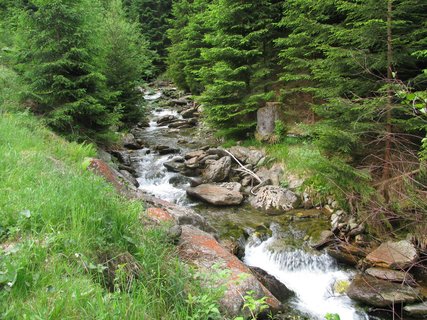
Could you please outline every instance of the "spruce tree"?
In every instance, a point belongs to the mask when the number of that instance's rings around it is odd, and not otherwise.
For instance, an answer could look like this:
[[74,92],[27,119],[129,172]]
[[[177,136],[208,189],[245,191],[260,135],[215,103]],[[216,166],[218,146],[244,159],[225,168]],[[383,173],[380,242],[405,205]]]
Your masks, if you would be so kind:
[[150,49],[154,50],[159,55],[155,62],[161,72],[165,70],[165,59],[167,55],[167,51],[166,50],[170,43],[167,35],[167,31],[169,27],[168,19],[170,18],[172,5],[172,0],[125,0],[124,3],[127,8],[131,19],[139,21],[141,28],[141,33],[147,38],[150,43]]
[[22,50],[28,53],[24,60],[24,66],[27,70],[26,74],[31,84],[32,97],[37,104],[36,112],[45,115],[48,123],[55,129],[65,134],[72,139],[102,139],[110,126],[117,123],[118,117],[114,110],[109,110],[103,102],[105,95],[105,79],[95,62],[95,58],[100,53],[94,42],[94,37],[99,36],[94,19],[99,9],[96,2],[87,0],[42,0],[33,2],[37,9],[28,13],[22,30],[29,30],[26,38],[28,46]]
[[272,84],[276,77],[274,67],[277,54],[273,45],[273,40],[276,36],[277,30],[274,25],[278,20],[280,15],[277,7],[281,2],[268,0],[243,2],[232,0],[217,0],[210,4],[206,23],[211,31],[206,35],[205,40],[209,47],[202,49],[202,56],[207,65],[201,69],[200,74],[204,88],[200,100],[204,104],[208,120],[212,123],[223,129],[222,134],[240,135],[252,131],[255,126],[255,114],[257,109],[267,101],[275,99]]
[[111,110],[118,109],[122,116],[122,121],[127,124],[137,123],[143,115],[143,108],[141,104],[141,93],[137,87],[142,84],[143,79],[152,78],[154,70],[152,65],[154,54],[148,48],[149,44],[140,33],[139,25],[135,22],[133,23],[129,22],[124,10],[123,5],[121,0],[111,0],[102,26],[102,45],[104,52],[103,64],[104,64],[103,72],[106,78],[106,83],[108,91],[112,93],[110,98],[107,102]]
[[188,90],[194,94],[199,94],[204,90],[198,72],[202,66],[207,63],[201,56],[201,50],[208,47],[204,40],[204,35],[211,31],[205,22],[207,17],[206,10],[209,1],[203,0],[187,1],[189,0],[181,0],[175,2],[172,10],[171,29],[168,30],[168,34],[171,41],[171,45],[168,49],[168,74],[171,78],[181,89]]

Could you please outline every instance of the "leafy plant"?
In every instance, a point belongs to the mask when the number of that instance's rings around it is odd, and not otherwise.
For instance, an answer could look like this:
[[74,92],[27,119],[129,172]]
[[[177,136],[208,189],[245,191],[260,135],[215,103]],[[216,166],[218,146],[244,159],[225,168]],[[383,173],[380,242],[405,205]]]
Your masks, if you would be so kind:
[[191,309],[190,315],[186,318],[189,320],[210,319],[210,320],[221,319],[221,314],[219,310],[217,305],[217,301],[211,296],[207,294],[200,295],[194,296],[189,293],[186,301]]
[[325,320],[340,320],[340,316],[337,314],[327,313],[325,316]]

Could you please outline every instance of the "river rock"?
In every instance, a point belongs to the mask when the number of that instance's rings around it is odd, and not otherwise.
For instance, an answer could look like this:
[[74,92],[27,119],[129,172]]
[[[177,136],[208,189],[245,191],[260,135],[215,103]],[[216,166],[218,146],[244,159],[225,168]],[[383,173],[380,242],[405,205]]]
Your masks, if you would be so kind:
[[137,195],[137,198],[152,206],[163,209],[167,213],[180,225],[190,225],[215,235],[217,234],[217,230],[210,225],[204,217],[197,213],[192,209],[188,207],[183,207],[167,201],[160,199],[139,191]]
[[279,301],[284,302],[296,294],[293,291],[289,289],[281,282],[279,280],[262,269],[257,267],[249,267],[252,272],[259,281],[276,297]]
[[355,266],[359,263],[360,258],[347,252],[342,251],[336,248],[327,248],[327,250],[326,250],[328,254],[329,255],[337,260],[337,262],[347,265],[351,266]]
[[192,158],[202,158],[208,155],[204,150],[195,150],[197,151],[192,151],[185,154],[184,158],[187,160],[191,159]]
[[167,236],[170,242],[174,244],[178,244],[179,241],[182,234],[182,226],[181,226],[177,224],[174,225],[168,229],[167,234]]
[[104,150],[100,148],[98,148],[97,151],[97,157],[101,160],[107,163],[111,163],[112,161],[112,155]]
[[338,262],[349,265],[354,266],[358,264],[360,260],[366,257],[366,252],[362,249],[357,246],[347,243],[343,242],[337,242],[339,243],[334,243],[327,249],[327,253],[331,256],[335,258]]
[[225,287],[225,292],[219,303],[221,311],[226,317],[233,318],[242,314],[246,317],[250,316],[247,309],[243,307],[245,302],[243,297],[251,291],[254,298],[259,299],[263,297],[267,297],[266,302],[273,313],[281,309],[281,304],[256,278],[247,267],[236,257],[230,253],[224,248],[210,235],[193,227],[183,226],[182,230],[181,241],[179,247],[179,254],[182,259],[195,266],[202,274],[211,275],[225,274],[223,277],[213,276],[202,283],[208,287]]
[[148,217],[158,223],[175,221],[174,220],[174,218],[167,212],[163,209],[159,208],[148,208],[146,212]]
[[[215,184],[203,184],[193,188],[187,188],[186,192],[190,196],[200,199],[208,203],[219,206],[238,205],[242,203],[243,199],[243,195],[238,191],[236,191],[236,186],[230,190],[229,184],[225,185]],[[235,185],[240,185],[240,189],[241,187],[240,183]]]
[[352,299],[376,307],[384,307],[399,304],[413,303],[420,298],[418,289],[408,286],[374,278],[374,277],[362,275],[356,275],[356,276],[351,283],[349,288],[346,294]]
[[185,98],[180,98],[178,99],[171,99],[170,102],[171,105],[176,105],[183,106],[188,104],[190,102]]
[[268,214],[273,215],[280,214],[293,209],[297,208],[300,202],[299,198],[290,190],[275,186],[265,186],[260,188],[256,196],[251,199],[251,205],[256,209],[264,211]]
[[416,286],[416,282],[411,273],[394,270],[383,268],[370,268],[365,271],[365,273],[376,278],[385,280],[393,282],[402,283],[412,286]]
[[184,159],[180,157],[176,157],[178,158],[174,158],[169,161],[164,162],[163,165],[165,167],[169,170],[167,171],[176,172],[180,172],[185,169],[185,165],[183,162]]
[[228,151],[232,154],[242,163],[250,164],[254,166],[256,166],[259,162],[266,155],[261,151],[256,149],[252,149],[241,146],[232,146]]
[[425,319],[427,318],[427,301],[425,301],[425,302],[417,304],[405,306],[404,309],[405,313],[409,316],[416,318]]
[[157,120],[157,124],[160,126],[166,126],[170,124],[172,122],[178,120],[176,116],[170,115],[166,115],[164,116],[163,116]]
[[258,109],[257,116],[257,137],[261,140],[268,140],[274,132],[275,128],[275,123],[279,118],[280,103],[268,102],[265,107]]
[[127,181],[136,187],[139,187],[139,182],[137,180],[129,171],[125,170],[120,170],[119,172],[121,173],[124,178],[126,178]]
[[231,157],[227,156],[218,160],[210,162],[209,164],[203,172],[203,177],[205,182],[221,182],[227,179],[230,173],[231,167],[232,162]]
[[136,170],[131,166],[130,166],[123,164],[119,163],[118,166],[118,168],[121,172],[122,170],[127,171],[132,174],[136,174]]
[[335,238],[334,234],[329,230],[323,230],[318,238],[318,239],[313,240],[310,244],[311,247],[316,249],[320,249],[333,242]]
[[135,186],[132,185],[121,173],[110,166],[105,162],[99,159],[90,159],[90,163],[87,169],[92,171],[96,174],[103,177],[107,182],[111,183],[118,192],[127,197],[132,198],[138,196],[138,191]]
[[260,168],[256,173],[260,178],[263,181],[270,181],[272,185],[277,186],[279,186],[283,176],[283,169],[281,165],[279,164],[275,164],[269,169],[265,167]]
[[194,117],[198,110],[197,111],[197,107],[190,107],[192,108],[185,109],[181,112],[181,116],[185,119],[191,118]]
[[199,164],[198,157],[193,157],[195,158],[191,158],[185,161],[185,166],[190,169],[195,169],[199,168]]
[[204,165],[207,161],[214,160],[219,160],[220,157],[217,155],[207,155],[207,156],[200,158],[199,164]]
[[389,241],[381,244],[380,246],[369,254],[368,254],[366,258],[367,262],[375,266],[394,269],[399,270],[405,269],[413,265],[418,259],[418,254],[416,249],[412,243],[406,240],[403,240],[398,242],[393,242]]
[[189,121],[185,120],[176,120],[168,125],[169,128],[181,128],[185,126],[186,128],[187,126],[189,127],[193,126]]
[[175,153],[179,152],[179,149],[170,147],[169,146],[159,145],[160,146],[155,146],[154,149],[156,151],[161,155],[163,155]]
[[111,150],[111,154],[118,159],[119,162],[127,166],[131,166],[131,159],[130,154],[126,151],[113,150],[112,152]]
[[130,134],[126,134],[123,138],[123,140],[122,142],[124,147],[128,149],[137,150],[141,148],[141,146],[137,141],[135,137],[132,133],[128,133]]

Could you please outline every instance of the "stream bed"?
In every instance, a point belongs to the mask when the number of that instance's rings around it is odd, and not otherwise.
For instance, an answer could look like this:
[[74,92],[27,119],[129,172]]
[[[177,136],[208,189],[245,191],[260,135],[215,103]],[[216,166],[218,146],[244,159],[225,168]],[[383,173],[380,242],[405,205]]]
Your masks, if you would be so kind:
[[[142,139],[149,147],[133,152],[131,159],[141,190],[159,198],[184,206],[191,206],[195,211],[204,216],[213,227],[217,229],[221,239],[229,239],[236,241],[245,230],[263,230],[252,234],[246,244],[243,260],[247,265],[261,268],[277,278],[296,294],[289,302],[291,308],[297,309],[299,313],[308,319],[324,319],[327,313],[340,315],[341,320],[351,320],[370,319],[365,312],[357,308],[354,302],[345,295],[334,293],[334,286],[337,281],[348,281],[357,272],[338,265],[334,259],[325,253],[312,250],[307,244],[307,239],[315,233],[328,228],[329,221],[320,217],[305,219],[296,219],[292,212],[279,216],[270,216],[252,209],[247,203],[237,207],[213,207],[188,198],[184,189],[190,186],[189,179],[178,173],[168,171],[163,164],[177,156],[209,144],[204,135],[198,128],[172,129],[157,124],[157,120],[166,116],[181,117],[174,108],[158,107],[156,101],[163,95],[158,91],[151,94],[146,94],[145,98],[151,106],[151,112],[149,118],[149,126],[144,129]],[[179,153],[162,155],[153,150],[159,145],[179,149]]]

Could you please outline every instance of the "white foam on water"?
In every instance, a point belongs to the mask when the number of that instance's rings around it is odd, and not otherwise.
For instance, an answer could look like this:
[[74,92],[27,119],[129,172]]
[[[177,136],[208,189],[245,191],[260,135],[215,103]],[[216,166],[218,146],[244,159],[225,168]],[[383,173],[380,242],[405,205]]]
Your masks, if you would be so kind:
[[144,94],[144,99],[150,101],[158,100],[161,96],[162,98],[162,93],[163,92],[159,91],[155,93],[148,93]]
[[357,310],[352,300],[345,295],[333,294],[333,287],[336,281],[343,280],[349,280],[352,275],[350,272],[344,271],[339,269],[334,259],[325,253],[317,255],[298,249],[287,251],[273,252],[267,248],[275,239],[271,238],[261,243],[255,243],[250,241],[246,247],[244,261],[247,265],[261,268],[275,277],[296,293],[296,299],[292,302],[297,309],[309,315],[311,319],[323,319],[327,313],[338,314],[342,320],[355,320],[368,319],[367,315],[363,312]]

